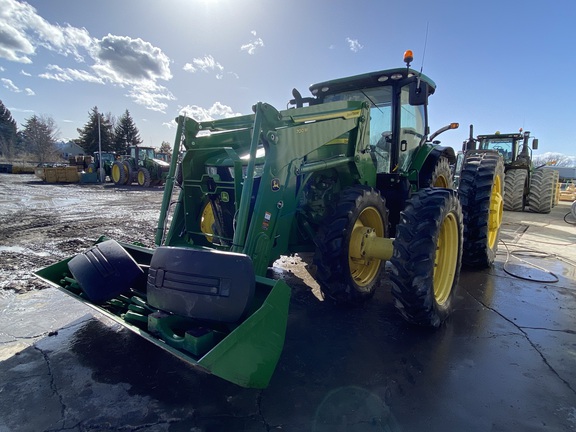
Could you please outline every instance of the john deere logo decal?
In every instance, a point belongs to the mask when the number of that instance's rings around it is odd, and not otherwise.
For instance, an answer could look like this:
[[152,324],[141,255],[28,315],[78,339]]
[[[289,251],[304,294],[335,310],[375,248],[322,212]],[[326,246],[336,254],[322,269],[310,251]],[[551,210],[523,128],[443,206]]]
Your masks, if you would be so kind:
[[271,189],[274,191],[278,191],[280,188],[280,182],[278,178],[273,178],[271,182]]

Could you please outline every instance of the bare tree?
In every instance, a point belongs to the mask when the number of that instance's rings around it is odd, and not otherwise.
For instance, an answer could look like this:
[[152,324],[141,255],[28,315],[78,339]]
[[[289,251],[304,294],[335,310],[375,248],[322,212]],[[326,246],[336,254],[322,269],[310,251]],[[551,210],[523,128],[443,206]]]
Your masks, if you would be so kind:
[[561,167],[570,167],[575,166],[576,161],[576,157],[562,154],[558,153],[545,153],[545,154],[532,157],[534,166],[540,166],[545,165]]
[[53,119],[48,116],[38,116],[34,115],[28,118],[23,126],[24,128],[21,132],[21,136],[23,148],[28,152],[34,155],[39,163],[53,162],[59,158],[56,146],[56,142],[59,131]]
[[162,141],[159,152],[160,151],[162,153],[166,153],[170,154],[172,151],[172,146],[166,141]]

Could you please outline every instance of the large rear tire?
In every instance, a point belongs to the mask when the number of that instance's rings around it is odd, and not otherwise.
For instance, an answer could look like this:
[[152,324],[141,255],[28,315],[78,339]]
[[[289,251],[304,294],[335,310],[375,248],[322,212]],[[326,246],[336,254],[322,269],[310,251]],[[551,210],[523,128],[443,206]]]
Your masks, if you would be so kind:
[[552,207],[555,182],[554,172],[550,170],[539,169],[533,172],[530,182],[530,191],[528,197],[528,203],[530,211],[538,213],[550,213]]
[[380,282],[384,261],[374,258],[362,258],[354,257],[351,248],[355,241],[359,241],[366,227],[372,229],[377,237],[388,237],[388,214],[384,200],[376,190],[365,186],[354,186],[347,189],[342,193],[335,210],[325,221],[320,228],[316,241],[317,250],[314,259],[317,268],[316,277],[324,297],[340,304],[357,304],[372,296]]
[[408,200],[397,228],[397,236],[394,240],[394,252],[390,261],[391,267],[390,277],[395,304],[402,316],[411,323],[424,326],[438,327],[451,312],[457,288],[461,265],[463,238],[463,218],[460,204],[456,192],[452,190],[436,188],[421,189]]
[[524,210],[525,205],[524,198],[524,193],[528,171],[525,169],[511,169],[506,172],[505,176],[504,199],[504,210],[511,211],[516,211],[520,212]]
[[129,161],[124,161],[122,162],[125,168],[126,175],[125,184],[130,185],[135,179],[135,173],[133,168]]
[[495,152],[483,152],[468,156],[463,167],[458,192],[462,206],[464,218],[464,236],[463,265],[475,268],[486,268],[492,265],[496,256],[503,216],[504,170],[504,163],[501,155]]
[[115,161],[112,166],[111,172],[112,174],[112,178],[113,182],[117,185],[122,185],[126,184],[127,178],[128,173],[127,172],[124,164],[120,161]]

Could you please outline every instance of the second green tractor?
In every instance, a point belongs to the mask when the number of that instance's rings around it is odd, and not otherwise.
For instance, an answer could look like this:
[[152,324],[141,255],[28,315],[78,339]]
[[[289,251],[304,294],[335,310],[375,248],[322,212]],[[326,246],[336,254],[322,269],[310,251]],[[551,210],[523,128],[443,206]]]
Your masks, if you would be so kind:
[[143,187],[162,185],[166,180],[170,164],[163,160],[156,157],[156,153],[154,147],[132,146],[129,149],[129,154],[125,156],[120,160],[115,161],[112,166],[111,173],[112,181],[117,185],[124,185],[136,182]]

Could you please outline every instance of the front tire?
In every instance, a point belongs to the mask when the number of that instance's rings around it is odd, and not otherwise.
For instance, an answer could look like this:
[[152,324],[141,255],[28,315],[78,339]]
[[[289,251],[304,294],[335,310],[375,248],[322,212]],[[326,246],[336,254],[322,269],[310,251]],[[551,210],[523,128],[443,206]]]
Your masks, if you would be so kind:
[[354,186],[347,189],[342,193],[335,210],[325,221],[320,228],[316,242],[317,247],[314,261],[317,267],[316,278],[320,286],[323,296],[339,304],[357,304],[372,296],[381,279],[381,273],[384,267],[384,261],[374,258],[359,258],[353,256],[351,246],[355,241],[359,241],[359,237],[366,228],[374,230],[375,235],[379,237],[388,237],[388,214],[384,200],[376,190],[365,186]]
[[141,169],[140,167],[137,173],[137,181],[140,186],[145,187],[149,187],[151,183],[151,175],[148,169],[142,167]]
[[463,241],[463,218],[460,204],[456,192],[452,190],[436,188],[421,189],[408,200],[397,228],[398,235],[394,240],[394,253],[390,261],[391,269],[390,277],[392,284],[392,293],[395,299],[395,305],[402,316],[411,323],[424,326],[439,327],[451,312],[456,293],[461,265]]
[[464,217],[464,240],[463,261],[464,265],[475,268],[486,268],[492,265],[496,256],[503,216],[504,166],[502,157],[497,152],[483,152],[470,155],[466,158],[461,177],[458,192],[462,205]]

